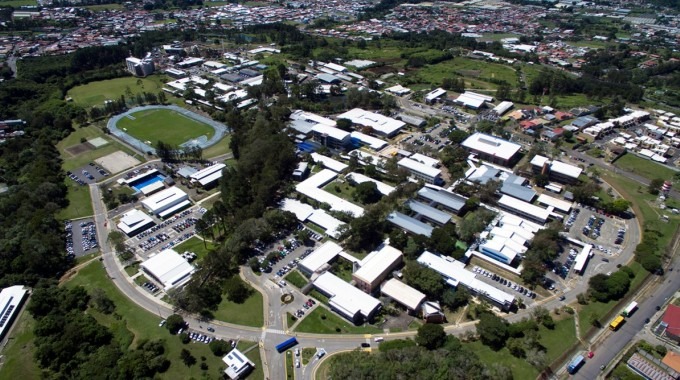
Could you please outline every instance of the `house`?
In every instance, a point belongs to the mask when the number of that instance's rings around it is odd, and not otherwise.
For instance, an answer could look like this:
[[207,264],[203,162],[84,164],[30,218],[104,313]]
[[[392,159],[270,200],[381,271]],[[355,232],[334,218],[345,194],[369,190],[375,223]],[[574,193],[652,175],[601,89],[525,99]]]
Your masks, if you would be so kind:
[[422,309],[423,319],[428,323],[442,323],[446,322],[446,318],[442,308],[438,301],[428,301],[423,303]]
[[680,343],[680,307],[672,304],[669,304],[663,316],[662,321],[659,326],[662,330],[661,335],[665,337],[673,340]]

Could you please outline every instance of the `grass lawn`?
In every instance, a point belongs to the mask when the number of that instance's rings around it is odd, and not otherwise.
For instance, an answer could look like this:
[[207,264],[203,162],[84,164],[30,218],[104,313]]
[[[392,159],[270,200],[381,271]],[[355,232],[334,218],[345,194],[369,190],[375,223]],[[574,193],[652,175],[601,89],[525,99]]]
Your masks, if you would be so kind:
[[81,264],[95,257],[99,256],[100,252],[94,252],[83,256],[77,257],[75,260],[74,266],[80,265]]
[[[567,109],[580,106],[585,106],[595,104],[602,104],[601,100],[596,102],[587,98],[585,94],[574,94],[570,95],[564,95],[556,96],[557,103],[557,107]],[[547,96],[546,98],[543,100],[547,100]]]
[[[102,106],[105,100],[119,99],[121,95],[125,95],[126,99],[130,99],[130,92],[134,97],[137,93],[148,92],[157,93],[161,91],[166,77],[158,75],[153,75],[146,78],[126,77],[94,82],[75,87],[67,93],[76,103],[87,108],[94,106]],[[102,8],[112,5],[99,6]],[[126,94],[128,88],[130,91]]]
[[327,297],[315,289],[313,289],[308,295],[313,298],[327,305],[328,305],[329,300],[328,297]]
[[[119,291],[109,280],[101,264],[97,260],[80,270],[78,274],[65,284],[68,286],[83,286],[89,291],[98,288],[104,291],[116,306],[116,313],[123,317],[119,321],[111,315],[105,315],[93,310],[87,311],[102,324],[111,328],[115,338],[123,345],[128,345],[143,339],[164,339],[167,357],[172,363],[166,372],[156,376],[162,379],[180,379],[212,377],[221,378],[224,365],[220,357],[214,356],[207,345],[192,343],[183,346],[176,336],[172,336],[166,329],[158,327],[159,317],[140,308]],[[205,357],[209,368],[206,372],[202,370],[198,364],[191,367],[185,366],[180,359],[180,351],[184,348],[188,349],[200,363],[201,357]]]
[[215,134],[213,128],[203,123],[185,116],[175,111],[166,109],[155,109],[153,110],[139,111],[130,115],[136,119],[122,118],[116,126],[132,136],[142,141],[148,141],[155,142],[160,139],[167,143],[175,146],[197,137],[205,135],[210,138]]
[[309,280],[304,277],[299,271],[295,270],[292,270],[285,278],[285,280],[289,283],[297,287],[297,288],[301,288],[309,282]]
[[341,198],[347,200],[351,202],[356,203],[353,198],[353,195],[355,191],[355,187],[350,185],[349,183],[341,183],[334,181],[323,187],[324,190]]
[[[109,137],[104,135],[103,131],[97,127],[92,125],[85,127],[79,128],[72,132],[69,136],[57,143],[57,147],[64,162],[62,166],[64,170],[70,170],[75,169],[94,161],[96,159],[120,150],[133,156],[141,162],[145,161],[144,157],[135,154],[128,148]],[[109,144],[97,149],[84,152],[74,156],[67,152],[65,148],[80,144],[80,141],[83,137],[89,140],[96,137],[102,137],[110,142]]]
[[294,366],[293,351],[289,350],[285,352],[286,358],[286,379],[294,380],[295,369]]
[[294,325],[298,318],[289,313],[286,313],[287,326],[289,329]]
[[524,360],[512,356],[507,348],[504,348],[498,351],[494,351],[487,346],[483,345],[480,341],[475,341],[477,342],[465,343],[464,346],[476,354],[485,364],[490,365],[496,363],[506,366],[511,369],[513,378],[518,379],[534,379],[538,375],[538,371]]
[[[223,155],[232,152],[229,145],[231,140],[231,135],[227,135],[215,144],[203,150],[203,158],[209,159],[215,157]],[[225,162],[228,166],[230,164]]]
[[197,262],[199,262],[207,255],[209,251],[216,248],[216,245],[211,242],[203,240],[195,236],[191,238],[174,247],[175,251],[182,253],[186,251],[192,252],[197,255]]
[[307,365],[315,354],[317,350],[316,348],[303,348],[301,354],[302,359],[302,363],[303,365]]
[[[243,352],[250,349],[250,350],[244,354],[249,359],[255,364],[255,368],[246,378],[250,380],[264,380],[264,373],[262,367],[262,363],[260,355],[260,351],[258,347],[257,348],[258,343],[250,341],[239,341],[236,347],[239,351]],[[249,349],[254,346],[256,348]]]
[[33,0],[0,0],[0,6],[7,7],[12,6],[10,7],[18,8],[22,6],[35,6],[37,5],[37,1]]
[[247,285],[250,288],[252,292],[250,297],[242,304],[237,304],[228,300],[224,294],[222,300],[214,314],[214,319],[222,321],[242,325],[257,327],[261,327],[264,323],[263,310],[263,295],[251,287]]
[[660,164],[654,162],[650,160],[639,157],[632,154],[626,154],[615,162],[616,166],[622,169],[627,170],[651,180],[652,179],[660,178],[666,180],[672,180],[677,173],[679,172]]
[[128,275],[128,276],[132,276],[138,273],[139,272],[140,262],[136,262],[134,263],[129,265],[124,268],[124,269]]
[[67,194],[67,198],[69,201],[69,205],[57,213],[57,218],[64,220],[71,220],[93,215],[93,212],[89,186],[81,186],[69,178],[65,178],[65,182],[68,190]]
[[554,360],[564,352],[565,348],[569,347],[576,342],[575,326],[573,316],[568,318],[556,321],[554,330],[549,330],[542,326],[540,328],[541,343],[547,350],[547,356],[550,362]]
[[0,369],[0,378],[5,379],[36,379],[40,378],[40,370],[37,364],[33,358],[35,348],[33,341],[35,337],[33,332],[35,321],[28,311],[24,311],[15,323],[11,337],[2,353],[5,358],[5,362]]
[[[302,332],[329,334],[354,334],[377,333],[383,332],[382,330],[371,326],[355,326],[346,321],[332,312],[322,307],[317,307],[302,320],[295,331]],[[325,315],[325,319],[321,318]]]

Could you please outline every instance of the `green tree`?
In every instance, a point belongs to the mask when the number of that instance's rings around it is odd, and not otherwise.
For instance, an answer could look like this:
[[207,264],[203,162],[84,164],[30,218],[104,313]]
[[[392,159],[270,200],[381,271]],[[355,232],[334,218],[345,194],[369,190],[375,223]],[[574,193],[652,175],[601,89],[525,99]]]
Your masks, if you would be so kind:
[[403,272],[404,277],[407,283],[417,289],[424,293],[429,297],[433,299],[439,299],[445,288],[444,282],[442,280],[440,275],[432,269],[423,266],[415,262],[408,262]]
[[370,204],[378,202],[381,198],[382,194],[378,191],[376,183],[371,181],[366,181],[355,186],[355,190],[353,194],[354,199],[364,204]]
[[215,356],[222,357],[232,349],[230,344],[227,342],[221,339],[218,339],[214,340],[209,343],[209,347]]
[[336,127],[345,131],[351,132],[353,130],[352,128],[353,122],[349,119],[344,118],[340,118],[336,120]]
[[479,321],[476,326],[477,332],[483,344],[488,346],[495,350],[497,350],[503,347],[508,337],[508,325],[503,319],[491,313],[482,313],[479,317]]
[[648,186],[648,191],[649,193],[654,195],[658,195],[664,182],[664,180],[660,178],[656,178],[652,180],[651,180]]
[[182,360],[187,367],[190,367],[194,365],[197,361],[195,357],[186,349],[182,349],[180,355],[181,360]]
[[235,275],[228,279],[225,283],[224,289],[227,295],[227,299],[235,303],[242,304],[251,295],[251,291],[243,281],[241,278]]
[[169,316],[166,320],[165,328],[169,330],[171,334],[176,334],[178,330],[184,327],[185,326],[185,322],[181,315],[176,314],[174,314]]
[[438,324],[433,324],[427,323],[420,327],[415,338],[415,342],[420,346],[424,347],[429,350],[433,350],[442,347],[446,341],[446,334],[443,327]]

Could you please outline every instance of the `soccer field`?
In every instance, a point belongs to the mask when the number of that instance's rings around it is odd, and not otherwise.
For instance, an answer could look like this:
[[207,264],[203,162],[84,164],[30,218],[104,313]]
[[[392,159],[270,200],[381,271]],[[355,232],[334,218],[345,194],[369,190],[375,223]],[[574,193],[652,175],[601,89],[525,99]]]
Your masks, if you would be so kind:
[[163,85],[162,76],[150,76],[146,78],[126,77],[93,82],[83,85],[74,87],[67,94],[76,103],[86,107],[99,106],[103,106],[105,100],[115,100],[119,99],[121,95],[125,95],[129,100],[131,94],[136,95],[137,93],[148,92],[156,94],[161,91]]
[[211,126],[190,118],[172,110],[164,109],[155,109],[136,112],[130,115],[133,119],[124,116],[117,124],[118,128],[143,142],[150,141],[153,146],[160,140],[166,143],[177,146],[192,139],[205,135],[209,139],[214,135],[215,131]]

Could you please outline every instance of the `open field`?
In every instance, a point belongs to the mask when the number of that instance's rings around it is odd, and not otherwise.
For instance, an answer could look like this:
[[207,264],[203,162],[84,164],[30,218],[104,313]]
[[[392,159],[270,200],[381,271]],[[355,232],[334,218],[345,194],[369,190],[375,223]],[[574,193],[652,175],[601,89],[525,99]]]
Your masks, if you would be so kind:
[[172,145],[177,146],[192,139],[205,135],[209,139],[214,135],[215,130],[208,125],[180,114],[176,111],[165,109],[155,109],[136,112],[130,115],[135,119],[124,117],[117,123],[117,127],[141,141],[151,141],[152,144],[159,140]]
[[354,326],[332,312],[322,307],[317,307],[302,320],[295,330],[298,332],[303,332],[327,334],[344,334],[379,333],[383,330],[370,326]]
[[642,158],[632,154],[626,154],[615,162],[615,166],[627,170],[651,180],[654,179],[659,178],[672,181],[675,175],[679,172],[650,160]]
[[85,8],[91,11],[95,12],[107,10],[120,10],[124,9],[122,4],[113,3],[111,4],[103,4],[91,5],[83,6],[83,8]]
[[[116,313],[122,316],[122,320],[118,320],[111,315],[105,315],[91,309],[87,311],[102,324],[111,328],[115,339],[124,345],[130,345],[142,339],[164,339],[167,357],[172,363],[167,371],[156,376],[162,379],[177,379],[202,378],[207,375],[218,378],[222,376],[223,363],[219,357],[214,356],[207,345],[194,343],[184,345],[180,342],[178,337],[170,335],[167,329],[158,327],[159,317],[140,308],[119,291],[109,280],[102,266],[97,260],[80,270],[78,274],[68,282],[65,286],[83,286],[89,291],[96,288],[102,289],[116,305]],[[201,370],[199,365],[188,367],[183,364],[180,359],[180,351],[185,347],[200,361],[202,357],[206,358],[209,369],[205,371]]]
[[195,236],[191,238],[174,247],[177,252],[182,253],[188,251],[195,253],[197,256],[196,262],[200,262],[207,255],[209,251],[216,248],[215,244],[211,242],[203,240]]
[[486,62],[486,61],[460,57],[455,57],[454,59],[432,65],[428,65],[418,70],[417,75],[422,81],[439,86],[444,78],[450,78],[462,76],[474,86],[478,86],[485,89],[492,88],[497,88],[496,84],[490,83],[486,86],[480,83],[490,79],[497,80],[502,80],[511,85],[515,84],[517,80],[517,76],[514,70],[508,66],[502,64]]
[[69,178],[65,178],[65,182],[68,189],[67,198],[69,201],[69,205],[65,208],[59,211],[57,215],[57,219],[67,220],[67,219],[71,220],[93,215],[93,212],[91,200],[89,186],[81,186]]
[[[105,135],[101,129],[96,126],[91,125],[86,127],[78,128],[67,137],[61,141],[56,145],[64,162],[62,166],[64,170],[69,170],[74,169],[92,162],[96,159],[120,150],[134,156],[140,161],[144,162],[146,158],[135,154],[128,148],[110,137]],[[68,148],[80,144],[81,138],[89,140],[96,137],[102,137],[110,143],[100,148],[86,151],[75,156],[65,150]]]
[[[119,99],[121,95],[125,95],[126,99],[130,98],[130,94],[135,95],[138,93],[147,92],[157,93],[163,90],[164,76],[157,75],[153,75],[146,78],[126,77],[94,82],[75,87],[66,94],[75,102],[85,107],[102,106],[105,100]],[[173,98],[169,95],[168,99]]]
[[473,342],[464,344],[464,346],[476,354],[485,364],[490,365],[497,363],[506,366],[511,369],[512,373],[514,379],[532,379],[536,378],[538,371],[523,359],[517,358],[511,355],[508,349],[504,348],[498,351],[493,350],[487,346],[483,345],[480,341]]
[[[217,143],[203,150],[203,158],[208,159],[218,156],[226,154],[231,152],[230,143],[232,135],[228,134]],[[226,164],[229,165],[229,163]]]
[[222,301],[219,305],[218,310],[214,312],[214,319],[230,323],[255,327],[260,327],[264,325],[263,306],[263,295],[248,285],[247,286],[252,290],[251,295],[243,304],[239,304],[229,301],[224,294],[222,297]]
[[5,358],[5,362],[0,369],[0,378],[5,379],[36,379],[40,378],[40,370],[37,364],[33,358],[35,348],[33,341],[35,337],[33,332],[35,321],[32,316],[28,312],[24,310],[21,316],[16,321],[12,331],[11,338],[8,342],[2,353]]

